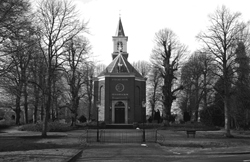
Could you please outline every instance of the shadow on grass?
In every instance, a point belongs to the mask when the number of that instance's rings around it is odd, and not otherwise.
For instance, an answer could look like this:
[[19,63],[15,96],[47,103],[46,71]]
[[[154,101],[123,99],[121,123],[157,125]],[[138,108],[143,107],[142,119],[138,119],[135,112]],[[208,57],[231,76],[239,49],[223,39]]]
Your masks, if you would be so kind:
[[[68,140],[66,139],[69,137],[57,135],[51,135],[46,137],[46,138],[36,135],[32,136],[0,136],[0,152],[7,151],[19,151],[36,150],[47,149],[66,148],[75,148],[79,146],[79,143],[74,142],[70,144],[61,142],[60,139]],[[43,140],[45,139],[49,139],[48,141],[44,142],[40,142],[38,141]]]
[[21,138],[26,139],[51,139],[55,138],[55,139],[67,137],[66,135],[51,135],[44,137],[43,137],[40,135],[33,135],[29,136],[18,136],[18,138],[19,138],[23,139]]
[[0,124],[0,133],[6,133],[3,131],[11,126],[5,125]]

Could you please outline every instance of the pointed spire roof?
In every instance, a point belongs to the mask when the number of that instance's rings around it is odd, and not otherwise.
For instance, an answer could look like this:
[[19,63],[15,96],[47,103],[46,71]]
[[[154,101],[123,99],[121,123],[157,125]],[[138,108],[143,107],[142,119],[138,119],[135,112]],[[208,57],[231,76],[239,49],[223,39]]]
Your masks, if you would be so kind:
[[117,28],[115,36],[125,36],[125,35],[122,24],[121,19],[121,17],[119,17],[118,27]]

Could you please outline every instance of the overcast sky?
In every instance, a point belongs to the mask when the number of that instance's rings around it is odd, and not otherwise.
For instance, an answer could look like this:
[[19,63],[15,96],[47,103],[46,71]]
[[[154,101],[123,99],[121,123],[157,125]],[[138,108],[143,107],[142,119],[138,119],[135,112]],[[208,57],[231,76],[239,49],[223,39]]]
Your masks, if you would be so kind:
[[208,15],[214,12],[218,6],[222,6],[223,4],[233,12],[241,12],[243,21],[250,21],[250,0],[72,0],[75,2],[82,18],[89,22],[88,26],[91,34],[87,36],[90,40],[92,47],[92,51],[96,60],[107,65],[112,61],[111,53],[113,49],[112,38],[115,34],[119,18],[119,12],[120,12],[124,30],[127,37],[128,35],[128,50],[129,55],[128,59],[130,63],[140,60],[147,60],[148,62],[154,44],[153,40],[154,38],[154,34],[159,30],[163,28],[169,28],[177,35],[181,43],[187,45],[190,52],[192,52],[199,48],[199,43],[195,38],[198,33],[205,30],[209,24]]

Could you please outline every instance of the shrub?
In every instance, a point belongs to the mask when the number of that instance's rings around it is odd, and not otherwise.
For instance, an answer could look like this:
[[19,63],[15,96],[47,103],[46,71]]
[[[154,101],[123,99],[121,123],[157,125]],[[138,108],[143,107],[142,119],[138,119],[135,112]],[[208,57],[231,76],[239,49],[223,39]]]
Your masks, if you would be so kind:
[[30,124],[22,125],[22,126],[18,128],[18,130],[23,131],[42,131],[42,123],[37,123],[35,124]]
[[162,123],[143,123],[145,124],[141,123],[134,122],[133,125],[133,127],[134,129],[138,128],[143,129],[143,127],[146,129],[157,129],[161,127],[162,125]]
[[87,120],[85,116],[83,115],[81,115],[78,120],[82,123],[86,122]]
[[73,129],[74,128],[69,126],[71,125],[67,124],[66,124],[58,122],[51,122],[48,124],[49,132],[64,132],[69,131]]
[[106,125],[105,121],[99,121],[99,127],[104,128],[102,129],[106,128]]
[[203,131],[209,131],[218,130],[218,128],[213,126],[206,126],[205,124],[198,122],[187,122],[183,124],[173,124],[170,126],[165,128],[169,129],[182,131],[185,130],[190,130],[188,129],[194,130],[192,129]]
[[[79,123],[76,125],[79,127],[81,127],[85,129],[96,129],[97,127],[97,122],[92,120],[91,122]],[[106,128],[106,124],[105,121],[99,121],[99,128],[101,129],[105,129]]]
[[0,126],[3,127],[7,127],[14,126],[15,125],[15,121],[11,120],[10,121],[2,120],[0,122]]
[[133,124],[133,128],[135,128],[139,127],[139,123],[135,122]]
[[0,129],[5,129],[11,126],[4,124],[0,124]]
[[205,125],[212,126],[216,126],[223,127],[224,125],[224,112],[223,107],[220,107],[215,105],[211,105],[211,106],[204,110],[203,110],[200,112],[201,122],[205,124]]
[[[144,123],[144,127],[146,129],[157,129],[161,127],[162,127],[162,123]],[[141,125],[140,123],[140,128],[143,128],[143,122]]]
[[[74,129],[72,126],[71,128],[69,124],[66,124],[58,122],[48,122],[48,132],[63,132],[68,131]],[[20,127],[19,130],[24,131],[36,131],[40,132],[42,131],[43,123],[41,122],[39,122],[35,124],[27,124]]]

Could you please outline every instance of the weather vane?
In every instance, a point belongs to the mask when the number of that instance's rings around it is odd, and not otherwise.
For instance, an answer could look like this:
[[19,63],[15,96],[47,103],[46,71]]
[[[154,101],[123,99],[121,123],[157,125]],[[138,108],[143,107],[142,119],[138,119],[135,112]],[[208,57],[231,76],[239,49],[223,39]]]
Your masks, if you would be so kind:
[[119,10],[119,18],[121,18],[121,10]]

